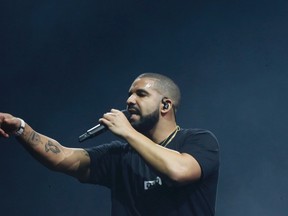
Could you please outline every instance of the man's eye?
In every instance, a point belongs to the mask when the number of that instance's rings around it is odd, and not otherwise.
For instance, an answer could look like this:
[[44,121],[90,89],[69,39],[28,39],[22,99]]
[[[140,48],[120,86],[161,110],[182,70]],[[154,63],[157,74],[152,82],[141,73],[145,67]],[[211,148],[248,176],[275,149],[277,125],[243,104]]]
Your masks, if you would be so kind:
[[136,94],[140,97],[145,97],[147,94],[143,92],[140,92]]

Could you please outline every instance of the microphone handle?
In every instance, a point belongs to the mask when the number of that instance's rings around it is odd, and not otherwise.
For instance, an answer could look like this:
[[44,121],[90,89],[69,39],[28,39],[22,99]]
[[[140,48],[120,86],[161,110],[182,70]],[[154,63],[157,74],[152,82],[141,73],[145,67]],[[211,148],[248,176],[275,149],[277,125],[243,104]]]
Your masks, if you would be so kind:
[[99,124],[94,127],[88,130],[87,131],[87,132],[78,137],[79,142],[82,142],[87,139],[91,138],[100,134],[106,131],[107,129],[107,127],[105,125]]
[[[78,137],[79,142],[82,142],[88,139],[100,134],[104,132],[108,129],[106,125],[100,124],[97,125],[92,128],[88,130],[87,131],[87,132],[79,136],[79,139]],[[122,110],[123,113],[126,117],[128,119],[130,118],[130,114],[128,110]]]

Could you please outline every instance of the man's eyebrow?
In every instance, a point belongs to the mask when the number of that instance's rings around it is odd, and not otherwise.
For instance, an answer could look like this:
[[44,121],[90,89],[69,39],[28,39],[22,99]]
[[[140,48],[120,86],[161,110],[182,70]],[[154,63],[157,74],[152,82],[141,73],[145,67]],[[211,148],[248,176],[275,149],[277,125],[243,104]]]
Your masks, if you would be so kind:
[[[144,89],[138,89],[134,92],[137,94],[147,94],[148,96],[149,92]],[[134,93],[133,92],[131,89],[128,93],[128,96],[130,96]]]

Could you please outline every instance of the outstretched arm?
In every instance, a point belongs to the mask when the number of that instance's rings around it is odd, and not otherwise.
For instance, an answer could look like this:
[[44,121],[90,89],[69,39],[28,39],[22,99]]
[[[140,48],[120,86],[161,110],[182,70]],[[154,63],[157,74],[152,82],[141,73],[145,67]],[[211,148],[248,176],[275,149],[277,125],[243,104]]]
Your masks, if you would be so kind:
[[[24,147],[31,155],[44,165],[50,169],[55,171],[62,172],[69,175],[77,178],[82,181],[85,181],[89,175],[89,169],[90,159],[88,153],[84,149],[76,148],[68,148],[63,146],[55,140],[39,133],[34,130],[26,123],[24,128],[22,134],[15,137]],[[9,114],[5,113],[0,113],[0,136],[3,137],[8,138],[12,135],[14,135],[21,125],[21,120]]]

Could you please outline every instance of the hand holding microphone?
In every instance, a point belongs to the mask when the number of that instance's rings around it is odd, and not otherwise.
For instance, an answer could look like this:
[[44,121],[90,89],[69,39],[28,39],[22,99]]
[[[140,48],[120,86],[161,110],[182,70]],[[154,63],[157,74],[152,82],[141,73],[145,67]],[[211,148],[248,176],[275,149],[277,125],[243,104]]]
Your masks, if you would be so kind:
[[[86,140],[101,134],[106,131],[107,131],[108,127],[104,124],[102,123],[100,123],[95,126],[89,129],[77,139],[79,139],[79,142],[82,142]],[[128,110],[122,110],[122,112],[125,116],[128,120],[129,119],[131,115]]]

